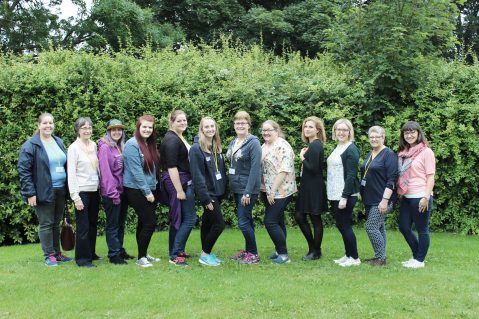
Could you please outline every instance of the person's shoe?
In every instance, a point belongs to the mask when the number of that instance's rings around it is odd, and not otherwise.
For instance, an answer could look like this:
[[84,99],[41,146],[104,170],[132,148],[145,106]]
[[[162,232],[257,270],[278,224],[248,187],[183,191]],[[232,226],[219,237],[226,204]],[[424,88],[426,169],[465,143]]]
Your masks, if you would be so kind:
[[413,258],[408,259],[410,260],[404,261],[403,260],[402,265],[405,265],[410,263],[416,259]]
[[315,252],[311,252],[301,258],[303,259],[301,260],[306,261],[316,260],[320,259],[321,256],[317,253]]
[[239,261],[243,259],[243,258],[248,252],[244,250],[240,250],[236,255],[230,257],[231,260],[235,260]]
[[121,254],[121,257],[126,260],[130,260],[135,259],[135,257],[131,255],[130,255],[125,251],[124,250]]
[[151,256],[147,254],[146,259],[149,260],[147,261],[151,263],[154,262],[159,262],[160,260],[160,258],[158,258]]
[[272,253],[269,257],[269,259],[273,260],[277,258],[278,257],[278,253],[276,251]]
[[372,258],[363,259],[363,262],[371,262],[379,258],[375,257],[372,257]]
[[210,254],[218,263],[222,263],[223,261],[223,260],[217,257],[214,253],[210,253]]
[[350,256],[347,260],[342,263],[338,264],[343,267],[358,266],[362,263],[361,262],[359,258],[355,259],[351,257]]
[[288,255],[278,255],[277,258],[276,258],[271,261],[275,264],[283,264],[290,263],[291,261]]
[[72,258],[70,258],[64,255],[60,252],[55,255],[55,257],[57,262],[68,262],[72,260]]
[[138,259],[136,262],[137,265],[143,268],[146,268],[154,266],[152,265],[154,264],[150,263],[146,257],[141,257],[143,258]]
[[79,267],[86,268],[94,268],[97,266],[92,263],[86,263],[84,264],[78,265]]
[[412,268],[416,269],[419,268],[423,268],[425,267],[425,263],[423,262],[421,262],[415,259],[412,260],[412,261],[407,264],[402,265],[407,268]]
[[109,258],[110,263],[118,265],[123,265],[128,263],[123,259],[123,257],[121,255],[117,255]]
[[387,262],[386,263],[386,259],[382,260],[378,258],[372,260],[368,263],[372,266],[385,266]]
[[95,261],[102,260],[102,257],[98,256],[95,252],[92,256],[92,260]]
[[188,265],[185,258],[183,257],[178,256],[173,259],[170,259],[169,262],[174,265],[177,266],[188,266]]
[[53,267],[58,266],[58,263],[56,257],[54,255],[50,255],[46,257],[44,261],[44,264],[49,267]]
[[202,265],[211,266],[218,266],[221,264],[210,254],[208,255],[204,255],[200,256],[199,261]]
[[253,254],[249,252],[246,252],[246,253],[240,261],[241,264],[259,264],[260,260],[260,258],[258,254]]
[[333,261],[337,264],[341,264],[345,262],[347,259],[348,261],[349,256],[348,258],[346,255],[342,257]]
[[177,255],[180,257],[186,258],[190,258],[191,256],[185,252],[181,252]]

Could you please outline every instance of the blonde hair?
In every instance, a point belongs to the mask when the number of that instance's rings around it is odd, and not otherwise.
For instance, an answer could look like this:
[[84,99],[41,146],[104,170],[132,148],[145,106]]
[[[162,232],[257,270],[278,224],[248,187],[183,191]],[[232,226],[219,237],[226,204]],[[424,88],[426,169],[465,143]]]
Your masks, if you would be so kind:
[[233,120],[235,121],[239,120],[243,120],[247,121],[249,126],[251,126],[251,119],[250,114],[245,111],[238,111],[234,116]]
[[351,142],[355,141],[354,140],[354,129],[352,124],[349,120],[345,118],[340,118],[342,119],[338,119],[334,124],[332,130],[332,138],[334,141],[338,141],[337,140],[335,133],[336,127],[340,124],[344,124],[348,127],[349,131],[348,141]]
[[317,137],[323,144],[325,143],[327,138],[326,135],[323,121],[318,117],[314,116],[311,116],[304,119],[302,126],[301,139],[302,137],[303,142],[308,143],[309,143],[309,141],[304,134],[304,128],[305,124],[309,121],[313,122],[317,130],[318,130]]
[[278,136],[284,138],[285,136],[281,128],[277,122],[273,120],[267,120],[263,122],[261,126],[262,127],[266,124],[267,124],[271,125],[278,134]]
[[[203,117],[200,121],[198,130],[199,142],[200,148],[205,152],[209,152],[211,151],[218,154],[221,153],[221,141],[219,128],[216,122],[213,118],[209,117]],[[208,145],[207,139],[204,133],[203,132],[203,128],[204,122],[209,120],[213,121],[214,124],[216,129],[215,135],[213,137],[212,144],[212,148],[211,150],[209,149],[210,145]]]
[[169,119],[169,121],[168,126],[171,131],[172,128],[172,124],[176,119],[179,115],[185,115],[186,118],[186,113],[184,111],[180,110],[175,110],[170,113],[168,117]]

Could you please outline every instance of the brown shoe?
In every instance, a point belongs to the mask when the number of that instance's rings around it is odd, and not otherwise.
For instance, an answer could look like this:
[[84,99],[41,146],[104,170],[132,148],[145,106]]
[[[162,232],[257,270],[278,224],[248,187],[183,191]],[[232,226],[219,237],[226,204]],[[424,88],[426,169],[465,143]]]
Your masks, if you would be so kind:
[[376,259],[372,259],[374,260],[371,260],[369,264],[372,266],[385,266],[386,264],[386,260]]

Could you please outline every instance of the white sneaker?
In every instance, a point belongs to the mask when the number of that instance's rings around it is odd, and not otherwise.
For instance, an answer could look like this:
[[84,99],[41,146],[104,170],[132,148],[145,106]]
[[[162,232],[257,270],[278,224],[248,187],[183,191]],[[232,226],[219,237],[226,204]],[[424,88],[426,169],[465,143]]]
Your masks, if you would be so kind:
[[416,259],[412,258],[406,261],[403,261],[402,264],[403,266],[410,263]]
[[136,263],[139,266],[143,268],[151,267],[153,266],[148,260],[146,257],[141,257],[143,258],[138,259]]
[[338,264],[343,267],[355,266],[359,266],[361,263],[360,259],[359,258],[355,259],[351,257],[350,256],[347,260],[342,263]]
[[348,261],[349,256],[348,258],[346,255],[342,257],[333,261],[337,264],[339,264],[344,263],[347,259]]
[[421,262],[415,259],[412,260],[412,261],[406,264],[403,264],[404,267],[409,268],[423,268],[425,267],[425,263],[423,262]]
[[160,260],[160,258],[158,258],[151,256],[147,254],[146,259],[149,260],[147,261],[151,263],[154,262],[159,262]]

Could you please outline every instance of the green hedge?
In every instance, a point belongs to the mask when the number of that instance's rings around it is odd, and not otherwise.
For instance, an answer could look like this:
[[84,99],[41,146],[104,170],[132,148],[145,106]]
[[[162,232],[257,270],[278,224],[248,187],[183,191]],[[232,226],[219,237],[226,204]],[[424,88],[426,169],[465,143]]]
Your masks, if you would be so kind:
[[[422,84],[412,97],[416,104],[389,114],[380,114],[381,121],[372,121],[374,110],[365,110],[363,101],[367,95],[361,83],[354,82],[349,69],[336,65],[328,55],[306,60],[296,55],[276,57],[256,47],[232,49],[225,45],[221,51],[209,47],[191,48],[179,55],[167,50],[155,53],[146,50],[140,52],[97,55],[67,51],[49,51],[34,57],[0,56],[0,160],[2,164],[0,175],[0,244],[31,242],[37,239],[35,214],[21,200],[16,166],[19,148],[23,142],[31,136],[36,127],[36,118],[41,112],[48,111],[55,115],[56,133],[69,145],[74,139],[73,123],[78,116],[89,115],[94,123],[94,139],[99,138],[104,133],[106,121],[113,117],[122,119],[127,125],[127,134],[132,135],[136,118],[143,113],[152,113],[159,119],[157,126],[160,137],[167,131],[167,112],[177,108],[185,110],[189,121],[188,139],[193,140],[201,116],[211,115],[219,122],[225,147],[233,135],[232,116],[238,109],[248,110],[253,116],[253,133],[259,135],[259,123],[269,118],[277,120],[282,126],[293,148],[298,151],[303,145],[300,138],[302,118],[313,114],[324,118],[329,136],[333,122],[343,116],[351,119],[357,130],[357,141],[363,157],[369,149],[366,134],[367,127],[374,124],[383,125],[387,131],[388,145],[396,149],[400,125],[409,119],[417,119],[423,126],[437,157],[436,201],[431,220],[432,229],[479,234],[478,201],[477,197],[479,181],[478,160],[478,103],[479,67],[452,63],[424,61],[422,68]],[[225,219],[228,224],[235,225],[233,203],[229,201],[224,204]],[[166,207],[162,207],[158,224],[159,229],[166,226]],[[262,222],[263,209],[260,204],[254,208],[255,221]],[[131,213],[129,226],[132,230],[135,215]],[[388,224],[395,228],[395,218],[389,218]],[[327,150],[331,151],[335,144],[328,141]],[[356,215],[362,215],[360,206]]]

